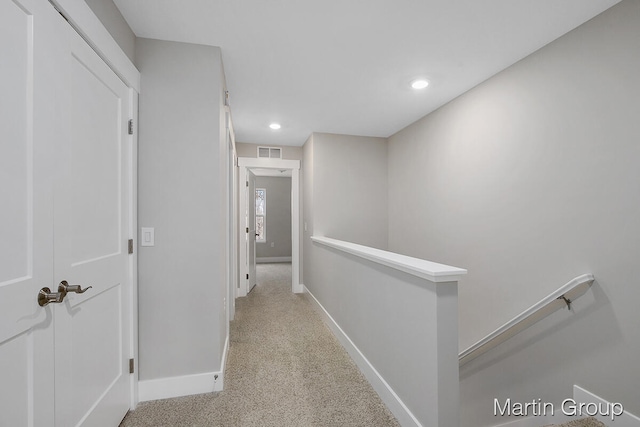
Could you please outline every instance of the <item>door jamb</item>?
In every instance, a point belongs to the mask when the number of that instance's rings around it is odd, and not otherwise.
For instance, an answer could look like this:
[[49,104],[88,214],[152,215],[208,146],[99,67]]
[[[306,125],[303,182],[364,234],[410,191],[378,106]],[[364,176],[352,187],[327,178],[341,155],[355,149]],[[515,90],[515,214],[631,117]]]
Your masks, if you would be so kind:
[[129,175],[129,193],[130,197],[129,216],[129,235],[133,242],[133,255],[132,253],[129,260],[130,306],[130,343],[129,356],[133,361],[133,373],[130,378],[130,408],[134,410],[139,402],[138,395],[138,383],[139,379],[138,358],[138,282],[138,240],[137,236],[138,224],[137,199],[138,195],[138,131],[138,94],[133,88],[129,88],[130,96],[129,102],[130,106],[131,118],[134,124],[132,133],[129,137]]
[[[242,193],[246,192],[246,188],[245,184],[247,175],[247,169],[256,168],[287,170],[291,170],[292,174],[291,199],[292,255],[292,293],[303,293],[303,287],[300,283],[300,184],[300,160],[294,160],[239,157],[238,162],[240,179],[238,188]],[[245,221],[243,221],[246,209],[245,197],[239,196],[240,208],[238,214],[239,214],[238,241],[242,243],[245,233]],[[241,273],[237,284],[238,290],[237,296],[246,296],[246,290],[240,285],[243,277]],[[246,264],[246,257],[245,252],[241,247],[240,254],[239,267],[243,269]]]

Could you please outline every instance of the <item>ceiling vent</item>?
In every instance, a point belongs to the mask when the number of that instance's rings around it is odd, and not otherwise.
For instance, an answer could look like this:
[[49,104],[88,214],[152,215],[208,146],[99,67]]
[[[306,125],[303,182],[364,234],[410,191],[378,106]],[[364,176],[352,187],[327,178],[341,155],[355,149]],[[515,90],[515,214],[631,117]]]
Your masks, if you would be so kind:
[[259,146],[257,150],[258,150],[257,157],[260,158],[274,158],[281,159],[282,157],[282,153],[281,148],[277,147],[263,147]]

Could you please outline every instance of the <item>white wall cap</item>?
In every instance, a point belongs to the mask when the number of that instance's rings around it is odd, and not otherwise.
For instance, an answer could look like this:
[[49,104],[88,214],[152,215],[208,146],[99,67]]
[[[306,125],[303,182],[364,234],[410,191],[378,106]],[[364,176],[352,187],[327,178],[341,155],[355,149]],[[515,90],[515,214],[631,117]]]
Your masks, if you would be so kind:
[[435,283],[448,282],[455,282],[459,281],[460,277],[467,274],[467,270],[395,253],[369,247],[357,244],[320,236],[311,236],[312,241],[340,250],[407,273],[427,280]]

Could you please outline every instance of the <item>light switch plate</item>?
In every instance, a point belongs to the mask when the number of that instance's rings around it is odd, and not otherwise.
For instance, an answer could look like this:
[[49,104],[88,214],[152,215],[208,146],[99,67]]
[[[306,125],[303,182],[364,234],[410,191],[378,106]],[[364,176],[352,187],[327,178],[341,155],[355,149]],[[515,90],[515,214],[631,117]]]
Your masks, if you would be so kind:
[[155,244],[154,228],[152,227],[142,227],[141,230],[141,236],[140,238],[141,246],[154,246]]

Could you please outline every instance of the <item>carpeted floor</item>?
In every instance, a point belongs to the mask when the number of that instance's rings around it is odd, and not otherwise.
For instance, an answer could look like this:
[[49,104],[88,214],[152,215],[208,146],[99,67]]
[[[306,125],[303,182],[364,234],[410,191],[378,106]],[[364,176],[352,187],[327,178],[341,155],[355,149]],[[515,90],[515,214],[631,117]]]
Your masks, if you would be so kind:
[[142,403],[122,421],[121,427],[164,426],[168,427],[233,426],[242,427],[263,426],[294,427],[311,426],[395,426],[399,425],[341,346],[313,309],[306,296],[291,294],[291,264],[258,264],[258,284],[248,296],[237,300],[235,320],[231,323],[230,344],[225,380],[225,390],[221,392]]
[[593,417],[588,418],[573,420],[562,424],[556,425],[557,424],[546,426],[549,427],[606,427],[606,425]]

